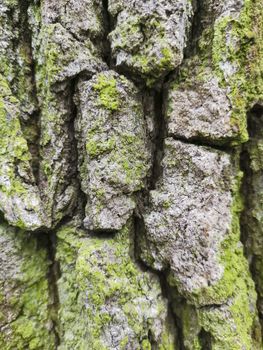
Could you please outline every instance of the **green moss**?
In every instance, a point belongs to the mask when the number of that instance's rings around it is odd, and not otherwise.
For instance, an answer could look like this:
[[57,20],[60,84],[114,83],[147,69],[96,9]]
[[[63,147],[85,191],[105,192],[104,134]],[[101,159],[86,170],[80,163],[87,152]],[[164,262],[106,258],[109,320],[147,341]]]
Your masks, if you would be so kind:
[[199,321],[203,328],[212,335],[212,343],[213,349],[218,350],[229,349],[238,350],[243,348],[249,350],[260,349],[260,343],[261,339],[254,339],[255,329],[255,323],[257,323],[256,309],[255,305],[256,301],[256,297],[253,284],[249,279],[249,277],[241,276],[236,282],[236,288],[234,294],[228,303],[228,306],[224,306],[216,308],[201,309],[198,311]]
[[118,24],[114,30],[114,31],[110,33],[110,37],[114,38],[118,38],[118,40],[114,41],[113,40],[114,46],[113,48],[115,51],[121,49],[127,51],[129,51],[133,49],[139,45],[141,40],[137,40],[141,37],[141,27],[140,20],[138,16],[130,16],[132,17],[128,17],[124,23]]
[[187,60],[179,69],[178,77],[172,86],[172,89],[191,89],[198,82],[202,83],[214,78],[218,79],[220,87],[226,89],[227,93],[232,109],[230,117],[230,122],[233,132],[232,138],[210,139],[209,142],[216,144],[229,144],[235,146],[248,141],[247,120],[247,113],[256,101],[261,100],[263,96],[262,81],[263,62],[262,57],[263,53],[262,24],[263,15],[260,0],[245,0],[244,5],[239,14],[222,16],[203,30],[202,34],[197,43],[197,52],[195,56]]
[[42,26],[39,38],[39,42],[41,45],[38,55],[42,57],[36,62],[42,62],[37,64],[36,70],[36,74],[37,87],[42,97],[47,99],[52,95],[50,90],[51,86],[56,80],[57,75],[59,74],[62,68],[62,63],[60,57],[60,49],[58,45],[54,42],[52,38],[59,25],[53,24],[55,25]]
[[1,124],[0,133],[0,155],[7,154],[12,157],[22,161],[26,161],[30,160],[30,154],[28,151],[27,143],[22,134],[21,129],[19,118],[19,105],[18,101],[12,94],[8,84],[4,77],[0,75],[0,126]]
[[125,350],[126,349],[126,345],[127,345],[129,340],[128,337],[129,336],[127,336],[123,338],[120,343],[120,348],[121,350]]
[[97,79],[97,83],[93,86],[95,90],[99,92],[99,104],[107,109],[111,111],[115,111],[119,109],[120,105],[120,100],[119,93],[117,89],[117,82],[114,77],[108,77],[102,73],[100,74],[99,74]]
[[172,70],[171,63],[173,60],[173,53],[171,49],[167,47],[164,47],[161,51],[163,57],[162,57],[160,61],[160,65],[161,67],[165,67]]
[[[224,272],[222,278],[215,284],[187,294],[187,300],[197,306],[198,324],[207,332],[211,334],[213,349],[218,350],[229,349],[237,350],[242,348],[249,349],[260,349],[260,339],[253,340],[254,334],[258,323],[256,307],[256,295],[254,285],[250,276],[248,265],[243,253],[243,248],[240,242],[240,214],[243,208],[243,201],[240,192],[240,187],[243,174],[239,172],[233,184],[232,191],[232,220],[231,229],[222,243],[219,250],[220,254],[218,258],[224,267]],[[184,330],[189,329],[187,326],[187,319],[192,322],[186,314],[184,325]],[[216,307],[209,307],[209,305],[219,305]]]
[[160,350],[174,350],[176,349],[175,345],[175,341],[176,337],[175,334],[175,330],[172,331],[170,328],[170,331],[167,330],[163,332],[162,337],[161,343],[159,345],[158,343],[157,349]]
[[[125,174],[125,183],[129,185],[130,184],[135,184],[136,190],[140,190],[143,186],[142,179],[146,176],[147,172],[147,159],[145,159],[146,155],[141,153],[141,151],[144,147],[143,140],[141,140],[139,136],[125,133],[119,135],[119,146],[116,150],[116,152],[113,152],[110,157],[110,162],[117,164],[117,173]],[[138,156],[141,154],[141,157]]]
[[[31,155],[28,148],[27,142],[22,133],[19,117],[20,106],[18,100],[12,95],[7,81],[4,77],[0,75],[0,152],[0,175],[9,180],[1,184],[0,189],[6,197],[17,196],[27,198],[28,194],[28,189],[27,185],[17,173],[16,168],[19,163],[22,170],[30,173],[30,167]],[[21,228],[27,227],[18,214],[17,222],[11,223]]]
[[[140,270],[130,256],[130,228],[126,227],[113,237],[103,238],[87,237],[85,233],[66,226],[58,232],[58,249],[57,258],[61,264],[62,277],[58,282],[61,306],[59,312],[60,326],[59,326],[62,341],[61,348],[78,348],[83,341],[90,349],[107,349],[108,347],[103,336],[113,326],[121,322],[125,331],[119,341],[120,348],[125,349],[128,343],[134,341],[136,345],[143,339],[147,339],[153,320],[149,314],[149,306],[148,297],[152,300],[151,308],[155,309],[154,314],[158,319],[165,310],[166,304],[154,292],[158,287],[157,282],[148,275]],[[163,323],[164,339],[158,339],[159,344],[164,346],[157,349],[173,349],[172,345],[174,340]],[[79,314],[76,320],[75,314]],[[146,346],[145,340],[142,345]],[[154,293],[154,297],[150,296]]]
[[171,207],[172,202],[168,199],[166,201],[165,199],[162,203],[163,208],[168,209]]
[[198,321],[197,312],[194,306],[184,303],[179,306],[177,312],[182,324],[183,339],[185,348],[191,350],[201,350],[202,348],[201,344],[200,343],[199,336],[201,329],[201,327]]
[[164,42],[161,52],[161,58],[157,57],[158,56],[136,54],[132,57],[132,61],[134,65],[138,68],[144,77],[146,82],[146,84],[149,88],[153,87],[157,80],[162,78],[164,74],[170,71],[174,68],[174,56],[173,52],[170,47],[167,47]]
[[[231,124],[239,129],[239,142],[245,142],[248,140],[247,123],[247,119],[246,115],[248,110],[257,100],[261,99],[263,95],[262,86],[262,26],[262,20],[263,16],[262,7],[260,1],[245,0],[244,5],[238,18],[229,16],[224,18],[216,22],[214,33],[212,57],[214,67],[218,76],[221,80],[221,84],[228,87],[230,90],[229,96],[233,109],[231,117]],[[230,64],[234,70],[232,74],[225,77],[223,68],[225,63]]]
[[142,350],[150,350],[152,349],[151,344],[148,339],[144,339],[142,342],[141,347]]
[[92,130],[87,133],[86,151],[90,158],[95,158],[102,154],[110,152],[114,150],[116,146],[116,139],[113,137],[103,142],[99,140],[96,139],[93,134],[93,130]]
[[[4,259],[3,270],[5,281],[3,285],[0,276],[0,291],[3,296],[0,309],[7,310],[9,315],[3,328],[0,319],[0,325],[2,329],[0,337],[0,345],[1,349],[10,350],[16,349],[21,350],[27,349],[42,350],[53,350],[55,346],[54,334],[49,328],[51,324],[51,320],[49,310],[50,297],[48,287],[47,274],[49,265],[45,250],[38,247],[35,238],[24,231],[13,229],[3,224],[0,227],[1,238],[4,243],[0,259]],[[12,285],[12,290],[7,287]]]

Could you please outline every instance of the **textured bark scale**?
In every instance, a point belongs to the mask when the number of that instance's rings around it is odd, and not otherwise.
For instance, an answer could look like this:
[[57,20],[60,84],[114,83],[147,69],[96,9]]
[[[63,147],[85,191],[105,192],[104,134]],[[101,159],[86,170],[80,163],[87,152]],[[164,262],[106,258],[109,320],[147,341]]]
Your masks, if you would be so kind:
[[0,349],[8,350],[262,350],[263,306],[263,16],[261,0],[31,0],[0,0]]

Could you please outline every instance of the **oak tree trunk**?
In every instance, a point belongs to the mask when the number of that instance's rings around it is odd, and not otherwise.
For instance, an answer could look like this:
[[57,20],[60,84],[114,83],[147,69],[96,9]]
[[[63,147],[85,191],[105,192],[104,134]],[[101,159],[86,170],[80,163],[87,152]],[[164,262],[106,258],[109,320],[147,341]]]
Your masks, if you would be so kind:
[[247,350],[262,349],[263,301],[263,98],[262,69],[263,17],[262,0],[0,0],[0,348],[4,350]]

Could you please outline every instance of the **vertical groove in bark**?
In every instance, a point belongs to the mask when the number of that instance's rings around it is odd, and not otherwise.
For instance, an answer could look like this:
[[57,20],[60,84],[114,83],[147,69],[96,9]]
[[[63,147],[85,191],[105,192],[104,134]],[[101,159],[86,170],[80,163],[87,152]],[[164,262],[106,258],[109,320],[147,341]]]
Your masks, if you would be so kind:
[[207,332],[206,332],[203,328],[199,334],[199,339],[201,346],[201,350],[212,350],[211,338],[211,334]]
[[[53,331],[55,336],[56,344],[56,348],[60,345],[59,324],[59,317],[58,313],[60,306],[58,287],[57,283],[61,275],[60,271],[59,262],[56,258],[57,242],[57,236],[56,234],[57,230],[70,220],[70,218],[66,216],[60,222],[57,227],[51,230],[46,233],[47,240],[46,247],[48,252],[48,256],[50,261],[50,265],[48,277],[49,289],[51,303],[50,307],[51,317],[53,324]],[[77,206],[74,211],[77,215],[79,210],[80,217],[84,218],[84,213],[86,201],[85,195],[81,189],[80,177],[78,169],[78,156],[77,141],[75,137],[75,121],[77,114],[77,107],[74,101],[74,96],[76,91],[76,87],[79,77],[79,75],[69,82],[70,84],[70,91],[69,95],[71,108],[71,117],[68,123],[68,131],[72,140],[71,148],[72,152],[72,157],[71,164],[74,171],[75,176],[74,177],[77,181],[78,187],[77,185],[78,197]]]
[[263,248],[262,213],[262,188],[259,186],[263,177],[262,157],[261,144],[263,140],[263,129],[262,125],[263,117],[263,108],[260,104],[255,104],[248,114],[248,129],[250,138],[247,144],[243,145],[243,150],[241,156],[241,166],[244,173],[243,189],[244,205],[244,209],[241,222],[242,234],[241,238],[245,249],[245,254],[248,260],[252,277],[255,283],[257,292],[257,305],[263,335],[263,284],[261,272],[263,267]]
[[69,123],[69,127],[68,129],[71,134],[72,142],[72,152],[74,155],[74,160],[72,161],[72,165],[75,169],[75,176],[77,180],[77,189],[78,193],[77,208],[75,209],[79,209],[81,217],[84,218],[85,213],[86,197],[81,188],[81,181],[79,172],[78,167],[78,151],[77,142],[75,134],[75,122],[77,115],[77,107],[74,101],[74,96],[76,92],[76,89],[79,77],[78,76],[71,80],[70,93],[71,105],[72,115],[71,119]]
[[[39,174],[39,140],[40,136],[39,121],[40,116],[39,113],[39,109],[35,77],[35,63],[33,58],[32,41],[32,34],[28,19],[28,9],[31,3],[27,0],[20,0],[19,3],[20,8],[19,11],[19,26],[20,24],[19,33],[19,38],[18,44],[25,46],[25,49],[29,63],[28,63],[30,70],[28,73],[30,81],[30,91],[25,91],[34,104],[34,109],[29,115],[27,119],[20,118],[22,130],[27,141],[29,150],[31,154],[32,158],[31,163],[33,174],[35,178],[36,184],[38,184]],[[19,74],[19,68],[18,64],[16,68],[17,72],[17,77]],[[25,86],[24,89],[29,88],[28,86]]]
[[168,301],[168,305],[170,314],[175,326],[177,334],[177,337],[175,345],[175,349],[182,350],[184,350],[184,341],[183,330],[180,318],[176,315],[174,308],[176,307],[174,298],[172,294],[172,291],[170,287],[167,282],[167,274],[165,271],[161,273],[159,273],[159,276],[162,290],[164,297],[166,297]]
[[57,284],[57,282],[60,277],[60,270],[58,261],[56,259],[56,236],[55,232],[45,234],[47,242],[46,246],[50,263],[48,275],[49,291],[50,305],[49,303],[51,322],[52,320],[52,330],[55,336],[55,342],[56,350],[60,343],[59,330],[58,331],[59,324],[58,320],[59,300],[59,294]]
[[[162,161],[164,154],[164,141],[168,134],[165,116],[165,111],[167,99],[166,92],[166,85],[171,78],[176,80],[179,75],[180,66],[174,71],[167,74],[161,81],[160,86],[146,88],[138,76],[127,68],[117,68],[111,53],[111,45],[107,35],[113,30],[115,25],[108,10],[108,0],[102,0],[105,33],[102,42],[98,42],[99,39],[91,39],[92,43],[100,49],[100,55],[109,68],[123,75],[133,82],[139,88],[145,109],[149,108],[152,119],[153,127],[148,136],[151,140],[152,152],[151,169],[145,189],[136,193],[138,201],[134,217],[135,234],[132,240],[131,255],[138,264],[142,271],[148,271],[158,276],[162,287],[162,296],[169,301],[169,313],[176,328],[177,338],[175,348],[182,350],[188,349],[184,343],[184,336],[185,326],[180,304],[186,304],[186,299],[176,291],[170,287],[167,281],[168,271],[156,271],[146,265],[140,256],[141,244],[141,237],[145,235],[145,229],[142,216],[149,201],[150,191],[156,189],[158,181],[162,175]],[[263,140],[263,126],[252,125],[250,121],[262,118],[262,106],[256,105],[251,111],[249,121],[250,142],[244,146],[240,164],[245,174],[243,190],[245,201],[242,223],[242,240],[244,244],[252,275],[256,285],[258,297],[258,309],[263,327],[263,306],[262,282],[259,275],[259,266],[263,267],[262,254],[255,250],[255,244],[262,239],[259,225],[252,213],[256,202],[260,204],[261,198],[253,184],[257,179],[258,172],[252,169],[251,162],[254,155],[252,147],[254,142]],[[27,51],[27,57],[29,61],[30,89],[28,93],[32,98],[34,109],[20,120],[22,127],[32,158],[31,164],[37,185],[39,184],[40,152],[40,108],[37,98],[35,75],[35,66],[32,53],[32,36],[27,13],[30,1],[20,0],[19,36],[13,44],[15,52],[18,46],[24,45]],[[74,101],[74,96],[79,79],[83,77],[85,73],[80,71],[76,76],[67,78],[64,82],[69,89],[69,102],[70,118],[65,123],[65,132],[71,142],[68,146],[69,154],[67,161],[70,166],[70,180],[77,179],[76,191],[78,198],[77,204],[70,214],[66,214],[60,222],[59,227],[64,225],[75,213],[79,220],[84,218],[86,202],[86,197],[81,188],[81,181],[78,166],[78,148],[75,130],[75,120],[77,116],[77,106]],[[59,263],[56,259],[57,241],[57,227],[43,232],[44,238],[39,238],[47,252],[50,266],[47,278],[49,287],[50,305],[50,314],[53,325],[51,330],[54,334],[56,339],[56,348],[60,345],[59,324],[59,310],[60,306],[58,286],[60,275]],[[210,0],[193,1],[195,14],[192,25],[192,29],[185,52],[182,68],[185,61],[199,53],[198,42],[206,28],[214,30],[213,25],[215,18]],[[218,146],[213,139],[202,138],[195,140],[172,136],[174,139],[185,144],[200,146],[208,146],[212,149],[231,152],[230,143]],[[211,350],[214,333],[208,332],[198,324],[196,339],[202,350]],[[90,238],[108,238],[112,236],[105,232],[90,233]],[[157,347],[150,330],[148,340],[153,350]],[[211,53],[207,43],[207,53],[210,59]],[[215,308],[224,304],[209,305]],[[71,33],[75,40],[79,40],[75,34]],[[13,71],[19,72],[19,67],[15,67]],[[19,76],[14,83],[19,85]],[[195,311],[199,308],[192,306]],[[14,15],[10,12],[10,18]],[[262,167],[259,172],[263,173]],[[146,105],[151,102],[151,106]]]
[[204,30],[208,28],[212,30],[215,20],[215,16],[212,7],[211,1],[207,0],[194,0],[193,3],[194,14],[192,24],[191,32],[190,32],[188,44],[185,50],[185,58],[187,59],[192,57],[198,53],[198,42],[202,35]]
[[194,13],[191,30],[189,35],[189,39],[188,44],[185,50],[185,58],[188,58],[192,56],[196,53],[197,46],[197,42],[201,35],[203,28],[201,21],[203,13],[203,0],[194,0],[193,3]]
[[107,64],[110,69],[113,65],[111,51],[111,47],[110,43],[108,39],[108,34],[110,33],[112,25],[111,21],[111,17],[108,10],[108,0],[102,0],[102,4],[104,12],[104,19],[105,27],[106,27],[104,40],[103,45],[103,58],[104,60]]
[[174,300],[171,291],[171,289],[168,284],[167,281],[166,271],[157,271],[146,265],[142,260],[140,256],[140,252],[141,248],[139,243],[140,239],[139,238],[143,233],[144,228],[143,219],[136,214],[134,217],[134,245],[132,253],[135,260],[143,272],[144,271],[148,271],[158,276],[160,283],[162,294],[163,297],[167,300],[168,304],[168,315],[171,322],[175,330],[176,334],[174,334],[174,349],[179,350],[184,350],[183,343],[183,335],[180,320],[176,315],[173,309],[173,304]]
[[164,109],[164,99],[165,99],[163,87],[162,87],[161,91],[154,91],[154,127],[155,133],[153,143],[153,156],[152,169],[152,173],[149,186],[149,190],[155,189],[156,183],[161,175],[162,171],[161,160],[162,162],[163,154],[164,139],[167,133],[166,128],[164,114],[163,115]]

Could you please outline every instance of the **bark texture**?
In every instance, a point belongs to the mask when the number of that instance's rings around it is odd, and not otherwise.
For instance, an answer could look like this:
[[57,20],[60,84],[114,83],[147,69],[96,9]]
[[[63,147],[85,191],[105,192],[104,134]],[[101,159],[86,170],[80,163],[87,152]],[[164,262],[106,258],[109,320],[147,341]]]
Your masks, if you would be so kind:
[[261,0],[31,0],[0,0],[0,336],[0,349],[8,350],[262,350],[263,304],[263,16]]

